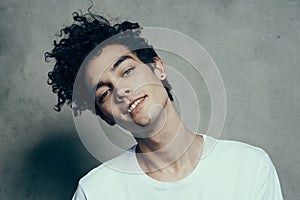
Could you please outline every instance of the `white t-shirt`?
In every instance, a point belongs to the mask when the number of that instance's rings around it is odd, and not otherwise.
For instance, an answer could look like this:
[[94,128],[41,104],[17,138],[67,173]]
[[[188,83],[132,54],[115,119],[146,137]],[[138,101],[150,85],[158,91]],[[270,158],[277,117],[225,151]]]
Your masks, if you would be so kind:
[[[135,146],[130,149],[119,156],[107,162],[92,170],[79,181],[78,187],[73,197],[73,200],[98,200],[102,199],[109,200],[178,200],[186,199],[191,200],[248,200],[283,200],[279,180],[275,169],[268,155],[262,149],[238,142],[222,140],[218,140],[210,151],[204,156],[201,159],[194,170],[186,177],[176,182],[162,182],[154,179],[145,174],[139,166],[135,153]],[[203,152],[205,152],[208,142],[212,137],[203,135],[204,139],[204,147]]]

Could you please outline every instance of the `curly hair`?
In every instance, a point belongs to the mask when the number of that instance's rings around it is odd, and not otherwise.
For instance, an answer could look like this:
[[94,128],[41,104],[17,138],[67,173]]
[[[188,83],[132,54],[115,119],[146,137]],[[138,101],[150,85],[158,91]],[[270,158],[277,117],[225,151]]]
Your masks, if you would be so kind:
[[[119,24],[111,25],[109,21],[102,16],[89,12],[86,14],[75,12],[73,14],[73,22],[71,25],[61,29],[58,35],[60,37],[60,41],[58,42],[54,39],[54,47],[51,52],[45,52],[45,61],[48,62],[52,59],[56,61],[53,69],[48,74],[48,79],[47,83],[52,86],[52,92],[58,95],[58,101],[54,108],[55,110],[59,112],[65,103],[75,110],[75,115],[87,109],[92,110],[109,124],[114,126],[115,122],[113,119],[108,119],[95,103],[91,104],[87,99],[87,94],[83,92],[84,90],[77,91],[80,100],[72,101],[73,89],[77,74],[79,71],[81,65],[90,52],[96,47],[103,42],[107,45],[112,44],[122,44],[132,50],[132,46],[136,47],[132,51],[142,62],[148,65],[154,62],[154,58],[158,56],[151,45],[148,44],[144,38],[140,37],[141,29],[138,23],[132,23],[128,21],[125,21]],[[171,93],[171,86],[167,80],[162,81],[171,101],[173,101],[173,97]],[[117,35],[117,37],[109,43],[105,43],[106,40]]]

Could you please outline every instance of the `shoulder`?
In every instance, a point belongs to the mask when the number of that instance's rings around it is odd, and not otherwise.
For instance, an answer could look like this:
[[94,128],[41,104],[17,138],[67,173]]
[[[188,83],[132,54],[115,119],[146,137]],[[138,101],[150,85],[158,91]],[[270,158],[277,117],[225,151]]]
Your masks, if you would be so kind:
[[262,148],[247,144],[243,142],[228,140],[218,140],[216,146],[216,151],[221,154],[226,154],[236,156],[246,156],[252,158],[263,158],[267,156],[267,154]]
[[80,179],[79,183],[81,186],[82,187],[89,187],[89,185],[93,185],[94,183],[98,183],[98,184],[102,182],[104,183],[112,178],[116,172],[112,169],[108,167],[104,164],[102,164],[88,172],[87,174]]
[[130,169],[130,164],[133,157],[135,155],[133,149],[134,151],[135,145],[129,149],[115,158],[108,161],[95,168],[90,171],[83,177],[79,181],[77,189],[73,197],[73,200],[100,199],[98,197],[104,197],[107,199],[122,199],[121,195],[123,195],[122,190],[118,190],[118,193],[115,192],[117,188],[123,188],[127,181],[131,179],[132,175],[128,169]]
[[217,140],[215,138],[214,146],[208,155],[205,164],[207,171],[211,177],[215,177],[214,181],[219,183],[223,180],[225,180],[228,187],[233,186],[237,187],[232,187],[232,191],[239,191],[247,196],[253,196],[253,199],[282,199],[280,185],[276,170],[268,154],[262,148],[241,142],[226,140]]
[[83,189],[88,189],[86,188],[92,189],[96,186],[99,191],[99,186],[103,188],[103,189],[107,189],[107,185],[109,188],[113,188],[114,185],[119,183],[128,176],[130,175],[130,161],[134,155],[133,151],[134,147],[133,147],[116,157],[104,163],[88,172],[85,176],[80,179],[79,184]]
[[[256,168],[260,166],[266,165],[269,161],[269,157],[268,155],[262,148],[258,147],[252,145],[237,141],[227,140],[216,140],[216,138],[213,146],[212,149],[207,155],[208,160],[210,160],[216,162],[222,162],[225,164],[231,165],[235,163],[234,165],[238,165],[238,163],[245,166],[248,165],[249,167],[252,166]],[[208,136],[207,136],[209,140],[212,137]]]
[[217,170],[222,169],[220,173],[226,171],[231,177],[238,175],[240,176],[236,178],[242,177],[246,180],[251,180],[259,175],[260,176],[263,171],[267,168],[273,167],[273,165],[267,153],[261,148],[248,144],[242,142],[227,140],[215,140],[215,144],[210,153],[206,155],[206,158],[204,158],[205,164],[206,162],[210,169],[212,165],[212,167]]

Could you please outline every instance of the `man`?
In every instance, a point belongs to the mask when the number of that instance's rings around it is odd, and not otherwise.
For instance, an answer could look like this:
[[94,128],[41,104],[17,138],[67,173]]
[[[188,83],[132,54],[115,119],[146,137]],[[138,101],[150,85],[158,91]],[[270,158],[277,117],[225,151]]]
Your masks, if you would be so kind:
[[[150,45],[139,35],[138,24],[127,22],[111,26],[107,20],[102,17],[93,14],[81,15],[74,13],[74,24],[63,29],[64,37],[59,43],[55,42],[53,51],[45,54],[46,58],[55,58],[56,62],[54,69],[49,73],[49,84],[53,86],[53,91],[58,94],[58,103],[55,108],[59,111],[64,103],[73,104],[74,111],[81,111],[87,108],[93,111],[110,125],[117,124],[123,128],[130,131],[138,143],[124,153],[94,169],[80,180],[76,191],[73,200],[94,199],[220,199],[282,199],[280,185],[276,171],[268,155],[261,149],[239,142],[216,140],[211,137],[191,132],[183,123],[172,103],[171,87],[167,80],[167,73],[165,65]],[[80,92],[73,88],[77,73],[82,84]],[[217,142],[209,154],[205,154],[208,142],[213,140]],[[72,100],[73,90],[77,93],[77,98]]]

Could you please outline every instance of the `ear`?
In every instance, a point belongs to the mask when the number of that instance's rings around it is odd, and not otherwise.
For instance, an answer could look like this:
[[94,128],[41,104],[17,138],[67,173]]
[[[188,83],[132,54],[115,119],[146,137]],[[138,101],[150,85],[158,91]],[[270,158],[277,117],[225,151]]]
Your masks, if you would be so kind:
[[157,77],[161,80],[165,80],[167,75],[166,68],[163,62],[160,58],[156,57],[154,59],[154,72]]

